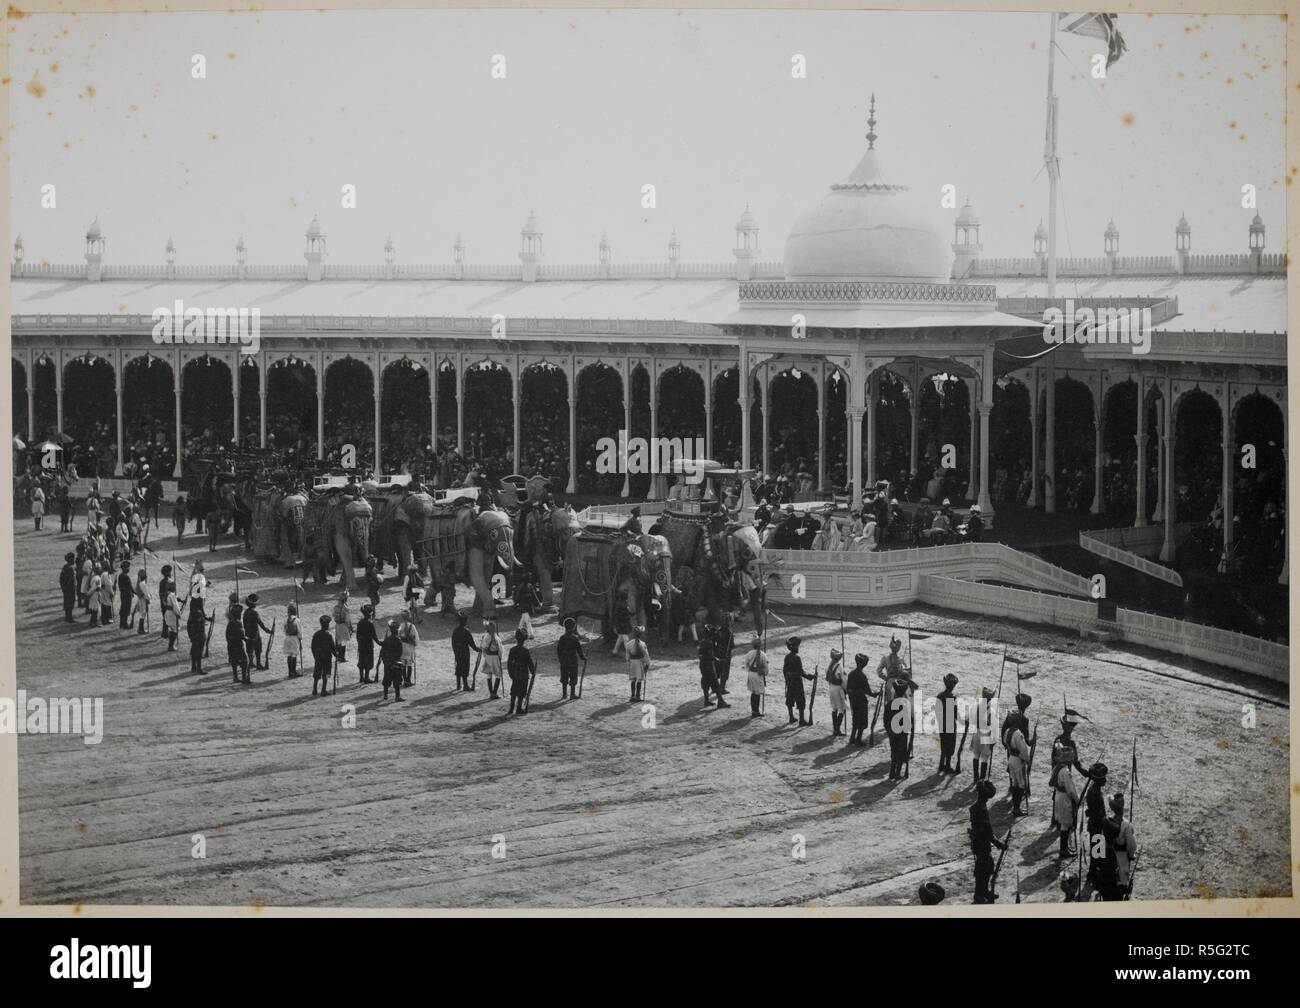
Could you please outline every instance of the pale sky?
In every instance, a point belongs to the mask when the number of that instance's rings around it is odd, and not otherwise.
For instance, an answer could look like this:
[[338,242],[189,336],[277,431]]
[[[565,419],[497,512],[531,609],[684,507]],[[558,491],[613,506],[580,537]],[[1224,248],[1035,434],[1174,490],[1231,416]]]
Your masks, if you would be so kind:
[[[686,261],[729,261],[736,222],[748,202],[758,220],[763,259],[781,259],[790,224],[853,168],[865,147],[868,95],[877,93],[877,147],[893,181],[929,193],[947,241],[955,211],[939,209],[940,187],[950,182],[980,213],[985,256],[1029,256],[1033,230],[1046,209],[1047,183],[1042,168],[1048,15],[671,11],[383,12],[33,16],[11,22],[12,228],[24,238],[28,261],[80,262],[89,221],[99,216],[112,264],[162,263],[166,238],[175,238],[180,263],[232,263],[241,232],[253,263],[301,263],[306,226],[319,213],[333,264],[382,263],[384,238],[391,232],[400,262],[447,263],[458,231],[473,263],[517,262],[521,224],[535,207],[551,263],[594,262],[602,230],[607,230],[615,261],[662,261],[674,227]],[[1122,16],[1118,20],[1129,50],[1101,83],[1087,76],[1096,40],[1060,34],[1057,65],[1063,182],[1062,255],[1101,255],[1104,224],[1112,215],[1121,230],[1121,254],[1169,254],[1179,213],[1188,214],[1195,252],[1244,252],[1250,211],[1241,208],[1241,185],[1255,184],[1271,251],[1283,250],[1283,22],[1274,16]],[[57,185],[57,209],[39,207],[44,183]],[[207,79],[191,79],[192,54],[207,56]],[[808,79],[791,79],[791,56],[807,57]],[[357,209],[339,207],[344,183],[357,186]],[[640,208],[644,183],[657,185],[657,209]],[[491,58],[506,56],[506,80],[491,79]]]

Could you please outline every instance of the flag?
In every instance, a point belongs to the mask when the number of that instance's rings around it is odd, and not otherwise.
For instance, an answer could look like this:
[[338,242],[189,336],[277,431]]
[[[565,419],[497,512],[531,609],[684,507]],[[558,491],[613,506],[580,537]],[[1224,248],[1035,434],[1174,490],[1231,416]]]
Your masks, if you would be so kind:
[[1117,14],[1085,14],[1063,13],[1058,16],[1061,31],[1101,40],[1107,44],[1107,70],[1128,48],[1116,26]]

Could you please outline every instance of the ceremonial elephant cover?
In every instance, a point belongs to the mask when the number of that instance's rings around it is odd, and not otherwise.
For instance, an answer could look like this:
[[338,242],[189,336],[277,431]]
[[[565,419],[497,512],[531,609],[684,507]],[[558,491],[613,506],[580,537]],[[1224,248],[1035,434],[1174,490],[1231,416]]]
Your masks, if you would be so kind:
[[571,538],[566,549],[563,571],[563,589],[561,618],[582,615],[604,618],[609,611],[612,574],[610,567],[611,555],[617,545],[611,537],[584,531]]

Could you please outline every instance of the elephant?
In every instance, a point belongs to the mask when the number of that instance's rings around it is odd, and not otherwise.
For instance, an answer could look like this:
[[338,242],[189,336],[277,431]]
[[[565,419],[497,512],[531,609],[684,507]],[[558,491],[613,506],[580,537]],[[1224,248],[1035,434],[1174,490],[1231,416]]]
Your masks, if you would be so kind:
[[245,549],[252,549],[253,520],[257,503],[254,479],[250,476],[240,476],[233,473],[215,473],[213,483],[213,491],[217,509],[221,517],[223,528],[227,522],[232,522],[235,533],[242,535]]
[[568,542],[581,528],[580,522],[570,506],[555,507],[543,502],[529,502],[521,508],[515,530],[515,552],[521,563],[532,570],[538,586],[542,606],[548,610],[554,607],[553,574],[556,565],[563,561]]
[[395,562],[399,581],[404,579],[408,568],[414,565],[418,572],[424,570],[426,561],[419,543],[431,538],[430,522],[437,510],[434,498],[417,484],[410,488],[397,488],[386,494],[370,496],[370,500],[377,510],[372,528],[373,552],[379,563],[379,570],[386,563]]
[[671,574],[673,558],[667,539],[662,536],[645,534],[634,536],[588,529],[571,536],[566,545],[561,618],[584,615],[601,618],[604,637],[612,639],[616,606],[625,606],[635,626],[658,625],[663,640],[668,640],[669,626],[667,608],[673,591]]
[[699,608],[707,609],[709,622],[719,623],[724,610],[751,611],[755,633],[762,633],[766,616],[766,592],[769,581],[780,576],[763,557],[763,547],[753,525],[731,523],[721,514],[686,514],[666,511],[660,518],[660,524],[670,544],[675,568],[690,567],[695,572],[693,597],[685,599],[685,612],[692,614]]
[[303,529],[307,500],[305,493],[296,490],[287,492],[278,486],[257,493],[253,511],[252,534],[254,555],[260,559],[279,560],[286,569],[293,567],[302,556],[304,540]]
[[[492,508],[480,511],[473,499],[459,498],[445,503],[434,502],[432,512],[422,524],[423,537],[414,541],[413,548],[429,566],[430,584],[440,584],[447,580],[472,587],[475,593],[473,615],[494,614],[497,601],[505,601],[510,598],[511,582],[517,564],[513,547],[513,529],[509,517],[504,511]],[[401,521],[395,523],[399,543],[406,532]],[[418,526],[411,522],[408,528],[413,535]]]
[[370,553],[370,532],[374,509],[366,499],[333,493],[326,496],[309,499],[306,504],[303,526],[303,562],[314,564],[316,582],[324,584],[336,561],[342,566],[341,584],[350,590],[357,588],[354,566],[363,566]]

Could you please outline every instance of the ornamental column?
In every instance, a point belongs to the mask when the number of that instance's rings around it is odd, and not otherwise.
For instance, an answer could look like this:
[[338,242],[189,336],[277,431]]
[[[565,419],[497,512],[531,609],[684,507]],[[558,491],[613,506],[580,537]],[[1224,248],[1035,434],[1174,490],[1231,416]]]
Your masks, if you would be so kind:
[[232,367],[232,395],[233,401],[232,438],[236,445],[239,445],[241,430],[241,408],[242,371],[243,357],[236,349]]
[[64,434],[64,422],[63,373],[64,365],[61,355],[56,362],[56,422],[58,434]]
[[826,491],[826,449],[827,431],[826,426],[828,407],[826,392],[825,370],[823,366],[822,375],[822,380],[818,382],[819,394],[818,411],[818,455],[817,484],[819,495]]
[[[1291,536],[1290,535],[1290,499],[1284,496],[1284,561],[1277,583],[1285,585],[1289,584],[1289,557]],[[1283,420],[1283,442],[1282,454],[1284,466],[1284,488],[1288,485],[1286,481],[1289,473],[1288,468],[1288,435],[1287,418],[1284,413]]]
[[35,390],[33,370],[36,365],[29,357],[26,369],[27,413],[27,441],[31,444],[35,444],[37,436],[34,427],[34,396]]
[[1163,393],[1158,401],[1155,418],[1156,422],[1156,432],[1155,439],[1157,451],[1156,498],[1152,511],[1151,524],[1164,524],[1164,490],[1165,468],[1164,460],[1165,444],[1164,438],[1165,430],[1165,418],[1164,413],[1165,397]]
[[463,456],[466,455],[464,423],[464,410],[465,388],[467,383],[468,369],[460,369],[457,374],[457,440],[456,451]]
[[182,396],[183,370],[178,359],[174,371],[174,386],[175,442],[175,461],[173,473],[173,478],[180,479],[183,473],[182,464],[183,445],[182,440]]
[[268,366],[264,357],[259,363],[258,372],[259,418],[259,445],[262,449],[266,449],[267,433],[267,388],[269,379]]
[[[745,367],[741,364],[739,377],[738,396],[741,416],[742,438],[741,451],[742,469],[751,469],[751,397],[752,385],[748,378]],[[742,352],[742,363],[745,358]]]
[[989,473],[990,419],[993,406],[992,402],[981,402],[978,407],[979,421],[980,453],[978,479],[978,504],[987,519],[993,511],[989,489]]
[[852,486],[852,507],[855,511],[862,507],[863,497],[861,429],[863,409],[851,409],[848,413],[848,447],[850,458],[846,467],[851,474]]
[[324,364],[323,357],[317,360],[316,373],[317,417],[316,458],[321,461],[324,457]]
[[968,380],[966,384],[968,389],[969,465],[967,496],[968,500],[976,500],[979,475],[978,457],[977,422],[977,406],[978,382]]
[[650,412],[650,479],[647,492],[647,500],[658,500],[664,498],[663,475],[658,471],[666,460],[661,457],[662,453],[657,449],[659,432],[658,425],[658,409],[657,396],[659,377],[656,373],[657,369],[656,362],[652,360],[650,364],[649,402]]
[[1147,454],[1146,450],[1148,441],[1142,379],[1140,372],[1135,378],[1137,386],[1137,418],[1135,439],[1136,447],[1136,502],[1134,528],[1148,527],[1147,511]]
[[867,461],[866,484],[874,490],[877,478],[876,467],[876,409],[879,392],[879,371],[874,371],[868,379],[868,400],[866,406],[866,451]]
[[1174,465],[1175,455],[1175,415],[1171,397],[1166,397],[1165,402],[1165,431],[1163,435],[1165,476],[1164,509],[1165,524],[1163,545],[1159,557],[1162,562],[1173,562],[1176,550],[1174,541],[1175,529],[1175,501],[1176,495],[1173,490],[1175,479]]
[[[1094,472],[1094,496],[1089,511],[1093,516],[1101,513],[1104,507],[1103,492],[1103,463],[1105,408],[1104,392],[1099,392],[1095,411]],[[1098,381],[1098,388],[1102,387]]]
[[521,452],[521,412],[522,376],[519,371],[519,359],[516,353],[512,375],[513,401],[513,464],[514,472],[518,473],[522,467]]
[[121,477],[124,473],[124,434],[123,411],[123,381],[122,368],[120,367],[115,370],[116,415],[116,436],[117,454],[114,475]]
[[910,434],[910,473],[914,473],[918,470],[919,454],[920,393],[919,389],[918,370],[913,369],[913,380],[910,388],[911,396],[910,411],[911,415]]
[[[632,372],[630,360],[625,358],[624,380],[625,404],[624,435],[620,440],[620,445],[625,446],[631,436],[632,400]],[[626,448],[623,447],[623,454],[619,461],[624,473],[624,480],[620,495],[621,499],[630,497],[630,476]]]
[[382,473],[382,452],[381,443],[382,409],[381,403],[382,393],[382,366],[378,361],[372,372],[374,408],[374,477],[378,482]]
[[436,353],[431,359],[429,372],[430,394],[430,405],[431,435],[429,444],[431,453],[430,465],[436,467],[436,463],[438,444],[438,390],[439,364]]
[[760,403],[762,414],[762,424],[761,467],[766,477],[771,471],[770,442],[771,386],[772,381],[768,367],[763,365],[763,380],[761,384]]
[[1029,508],[1037,508],[1039,501],[1040,466],[1039,421],[1039,371],[1034,367],[1031,371],[1030,406],[1031,436],[1031,489],[1026,503]]
[[1044,511],[1047,515],[1056,513],[1055,418],[1056,386],[1054,358],[1049,352],[1046,377],[1045,412]]
[[577,442],[576,429],[577,409],[576,396],[578,379],[577,375],[573,373],[574,363],[571,357],[569,368],[566,374],[568,381],[569,433],[569,477],[565,493],[574,495],[577,491],[576,479],[577,463]]
[[1223,549],[1219,567],[1220,572],[1227,573],[1233,546],[1233,531],[1235,476],[1235,446],[1231,428],[1231,410],[1225,403],[1222,408],[1223,415],[1222,464],[1223,532]]

